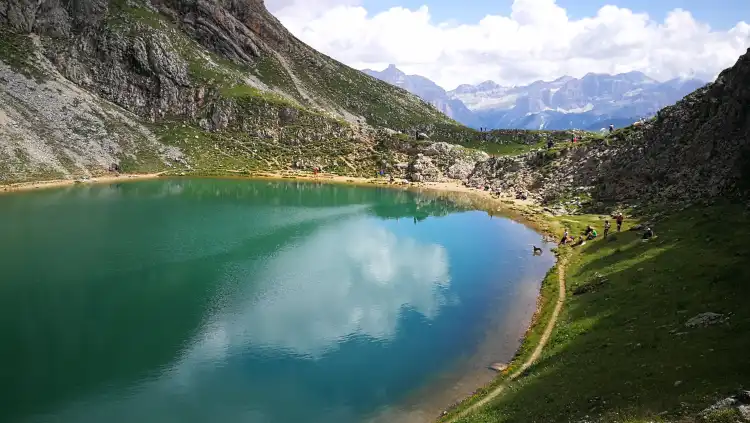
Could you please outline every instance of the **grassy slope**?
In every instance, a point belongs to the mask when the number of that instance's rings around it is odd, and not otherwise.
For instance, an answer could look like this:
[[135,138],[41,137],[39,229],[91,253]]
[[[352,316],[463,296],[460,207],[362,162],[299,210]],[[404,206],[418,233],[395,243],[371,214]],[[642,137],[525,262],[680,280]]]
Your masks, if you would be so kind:
[[[750,294],[750,246],[737,234],[748,233],[750,217],[744,207],[733,205],[691,209],[676,213],[654,227],[658,237],[650,242],[641,242],[638,232],[628,232],[592,242],[571,254],[567,278],[568,300],[553,335],[541,359],[505,393],[480,412],[460,420],[466,422],[550,422],[583,420],[629,422],[690,420],[697,412],[741,387],[748,388],[750,365],[747,355],[750,350],[750,308],[746,304]],[[685,328],[684,323],[693,316],[708,311],[729,315],[727,323],[705,328]],[[560,222],[577,232],[591,222],[601,227],[601,218],[596,216],[561,217]],[[597,273],[607,281],[586,294],[572,295],[577,287],[597,280]],[[544,329],[535,326],[523,346],[527,350],[533,347],[534,337]]]

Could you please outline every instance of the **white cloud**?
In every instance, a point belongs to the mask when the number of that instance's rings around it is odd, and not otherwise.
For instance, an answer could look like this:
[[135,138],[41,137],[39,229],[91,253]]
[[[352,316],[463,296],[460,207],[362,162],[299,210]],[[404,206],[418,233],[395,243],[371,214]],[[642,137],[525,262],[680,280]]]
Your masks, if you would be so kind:
[[373,15],[363,8],[359,0],[266,0],[267,6],[294,34],[315,48],[353,67],[380,69],[393,62],[404,71],[423,75],[450,89],[460,84],[493,80],[502,84],[518,84],[540,79],[551,80],[563,75],[581,76],[587,72],[616,73],[639,70],[659,80],[691,75],[712,79],[721,70],[732,65],[750,46],[750,25],[742,21],[727,31],[712,30],[707,24],[696,21],[688,11],[677,9],[669,13],[663,22],[656,22],[647,15],[612,5],[604,6],[592,17],[572,21],[554,0],[514,0],[510,16],[488,15],[477,23],[457,25],[453,23],[432,21],[427,5],[414,10],[398,7]]

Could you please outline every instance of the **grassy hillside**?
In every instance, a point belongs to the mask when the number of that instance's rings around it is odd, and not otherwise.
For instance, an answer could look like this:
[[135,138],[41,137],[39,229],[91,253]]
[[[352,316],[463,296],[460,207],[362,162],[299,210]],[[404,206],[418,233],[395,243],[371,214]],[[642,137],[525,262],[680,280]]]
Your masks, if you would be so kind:
[[[740,235],[750,232],[750,214],[746,207],[738,205],[717,205],[709,207],[696,207],[675,213],[653,225],[657,238],[643,243],[639,231],[629,231],[592,241],[581,247],[561,247],[570,260],[567,271],[567,301],[550,341],[540,360],[487,407],[458,421],[466,423],[481,422],[599,422],[696,421],[700,411],[742,388],[750,389],[750,308],[746,305],[750,294],[750,247]],[[603,216],[557,217],[558,223],[578,233],[589,223],[601,229]],[[713,325],[691,327],[685,325],[690,319],[707,312],[722,314],[722,318]],[[712,416],[707,421],[737,421],[734,410]],[[527,351],[541,328],[536,326],[524,344]],[[544,283],[547,290],[555,284]]]

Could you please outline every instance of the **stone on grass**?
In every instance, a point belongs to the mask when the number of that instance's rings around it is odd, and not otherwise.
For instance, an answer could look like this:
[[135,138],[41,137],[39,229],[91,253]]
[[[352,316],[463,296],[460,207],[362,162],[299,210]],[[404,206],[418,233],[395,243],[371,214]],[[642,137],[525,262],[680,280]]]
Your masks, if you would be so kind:
[[685,326],[690,328],[699,327],[703,327],[712,325],[720,323],[724,320],[724,316],[721,314],[710,312],[705,312],[707,313],[702,313],[688,320],[685,324]]
[[508,367],[508,365],[503,363],[495,362],[497,363],[493,363],[488,367],[491,369],[498,372],[502,372],[506,370]]

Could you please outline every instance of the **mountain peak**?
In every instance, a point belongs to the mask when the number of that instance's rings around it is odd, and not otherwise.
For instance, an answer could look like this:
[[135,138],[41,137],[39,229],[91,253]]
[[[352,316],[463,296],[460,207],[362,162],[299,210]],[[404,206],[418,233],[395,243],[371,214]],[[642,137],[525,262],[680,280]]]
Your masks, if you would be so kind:
[[390,64],[381,72],[380,73],[389,77],[405,77],[406,75],[404,72],[397,68],[395,64]]

